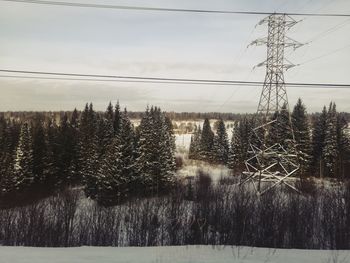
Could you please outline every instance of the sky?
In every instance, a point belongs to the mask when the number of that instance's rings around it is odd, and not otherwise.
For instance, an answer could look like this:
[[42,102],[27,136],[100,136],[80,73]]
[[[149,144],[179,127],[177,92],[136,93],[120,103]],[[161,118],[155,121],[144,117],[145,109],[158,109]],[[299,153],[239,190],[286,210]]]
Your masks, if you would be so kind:
[[[254,67],[266,59],[266,46],[246,46],[256,39],[267,35],[267,25],[256,26],[264,16],[258,15],[206,14],[154,12],[54,6],[7,2],[0,0],[0,69],[136,76],[153,77],[259,81],[264,81],[265,67]],[[156,105],[167,111],[224,112],[255,112],[261,91],[261,87],[190,85],[100,82],[65,80],[39,80],[0,77],[0,111],[65,110],[82,109],[86,102],[93,102],[95,109],[104,110],[109,102],[120,101],[121,106],[133,111],[144,110],[147,105]],[[285,55],[288,60],[299,65],[285,72],[285,82],[336,83],[350,83],[350,18],[297,17],[298,23],[287,32],[288,36],[306,45],[294,51],[288,49]],[[127,1],[83,0],[70,2],[75,2],[158,7],[275,12],[350,13],[350,1],[346,0],[194,0],[131,0]],[[287,88],[291,108],[300,96],[310,112],[319,111],[331,101],[335,101],[339,111],[350,111],[350,89]]]

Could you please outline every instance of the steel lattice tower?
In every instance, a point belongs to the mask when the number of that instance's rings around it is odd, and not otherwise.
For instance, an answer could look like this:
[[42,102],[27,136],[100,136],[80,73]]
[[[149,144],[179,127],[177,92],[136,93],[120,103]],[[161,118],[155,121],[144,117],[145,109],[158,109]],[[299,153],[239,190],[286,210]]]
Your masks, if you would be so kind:
[[293,176],[299,168],[298,159],[295,146],[294,132],[292,126],[284,77],[284,71],[295,66],[285,59],[284,54],[285,48],[291,47],[295,49],[302,45],[286,36],[286,31],[297,23],[296,21],[287,15],[273,14],[260,21],[259,25],[268,23],[268,34],[267,38],[258,39],[252,42],[252,45],[267,45],[267,59],[257,66],[266,66],[266,74],[257,111],[256,124],[250,135],[250,142],[248,154],[248,158],[245,162],[246,171],[243,174],[243,180],[241,184],[251,181],[258,194],[262,194],[279,184],[283,183],[296,190],[294,186],[286,181],[291,176]]

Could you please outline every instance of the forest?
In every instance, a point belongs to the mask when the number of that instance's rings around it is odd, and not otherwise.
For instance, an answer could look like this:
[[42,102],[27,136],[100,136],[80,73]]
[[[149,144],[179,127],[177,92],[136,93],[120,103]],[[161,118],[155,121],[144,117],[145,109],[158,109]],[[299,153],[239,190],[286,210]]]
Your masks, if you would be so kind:
[[[303,177],[325,177],[341,179],[347,179],[350,175],[350,135],[348,130],[348,124],[345,114],[337,112],[335,103],[331,102],[328,108],[324,107],[321,113],[313,115],[311,119],[306,110],[306,108],[300,98],[292,110],[291,118],[296,145],[296,149],[300,165],[299,175]],[[235,122],[231,140],[229,141],[224,121],[221,119],[215,123],[216,130],[213,132],[208,119],[205,119],[202,129],[199,126],[192,136],[189,151],[189,158],[214,163],[223,164],[234,170],[241,172],[244,168],[244,161],[248,158],[249,140],[253,128],[257,126],[257,121],[254,115],[242,116],[239,120]],[[279,124],[272,125],[268,140],[275,142],[279,142],[283,145],[287,145],[287,141],[292,137],[288,128],[288,112],[282,109],[280,113],[275,113],[275,118],[281,118]]]
[[97,200],[100,204],[109,205],[120,203],[125,199],[135,195],[152,195],[166,191],[174,182],[175,160],[175,144],[171,121],[158,107],[147,108],[138,127],[134,128],[125,110],[121,111],[118,103],[114,108],[110,103],[105,113],[99,114],[94,111],[92,104],[87,105],[80,115],[75,109],[68,120],[67,114],[63,115],[59,123],[50,118],[46,120],[39,113],[30,121],[23,122],[19,119],[0,119],[0,141],[1,153],[0,157],[1,169],[0,174],[1,206],[10,206],[41,197],[69,187],[82,186],[87,197]]
[[[247,153],[251,128],[257,124],[253,114],[240,115],[234,123],[232,138],[228,138],[228,131],[224,121],[220,116],[212,128],[207,117],[202,126],[196,126],[191,138],[187,162],[203,162],[210,166],[220,165],[230,168],[233,175],[214,181],[210,173],[197,168],[193,177],[178,177],[177,172],[185,160],[176,152],[175,137],[171,118],[158,107],[147,107],[141,116],[140,125],[134,125],[126,109],[121,110],[118,103],[114,106],[110,103],[104,112],[96,112],[91,103],[86,105],[83,111],[61,112],[58,118],[56,114],[41,113],[3,114],[0,118],[0,245],[47,246],[146,246],[199,244],[259,246],[266,247],[324,249],[349,249],[350,239],[350,185],[348,181],[349,171],[350,142],[345,114],[337,112],[335,102],[318,114],[309,115],[302,101],[298,100],[291,114],[300,165],[299,175],[302,179],[295,184],[300,194],[282,186],[270,191],[259,198],[249,185],[239,186],[239,178]],[[277,140],[283,143],[290,136],[284,126],[274,126],[269,140]],[[280,111],[274,117],[285,118],[284,111]]]

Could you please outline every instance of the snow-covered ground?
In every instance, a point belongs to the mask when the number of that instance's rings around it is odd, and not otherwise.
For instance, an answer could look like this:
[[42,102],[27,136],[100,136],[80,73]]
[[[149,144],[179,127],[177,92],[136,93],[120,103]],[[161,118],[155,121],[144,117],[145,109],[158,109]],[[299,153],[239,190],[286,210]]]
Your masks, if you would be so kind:
[[218,181],[221,177],[226,177],[230,175],[232,171],[225,166],[223,165],[215,165],[209,164],[205,162],[185,159],[185,164],[177,173],[178,176],[182,176],[184,177],[191,176],[195,176],[199,170],[203,171],[205,173],[210,175],[214,181]]
[[216,247],[208,246],[181,246],[159,247],[88,247],[66,248],[42,248],[20,247],[0,247],[0,262],[5,263],[92,263],[100,262],[105,263],[166,263],[206,263],[210,262],[221,263],[231,262],[250,263],[258,263],[262,262],[271,263],[278,263],[282,262],[287,263],[333,263],[350,262],[349,251],[302,250],[290,249],[276,249],[260,248],[238,247],[226,247],[220,246]]

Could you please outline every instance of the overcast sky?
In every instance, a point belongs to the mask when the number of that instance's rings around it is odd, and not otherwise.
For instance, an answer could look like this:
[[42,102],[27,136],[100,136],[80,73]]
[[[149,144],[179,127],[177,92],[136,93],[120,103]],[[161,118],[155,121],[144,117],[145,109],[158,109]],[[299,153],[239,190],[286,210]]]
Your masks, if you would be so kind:
[[[252,69],[257,64],[265,60],[266,50],[265,46],[245,48],[252,41],[267,34],[266,26],[254,27],[264,16],[256,16],[182,13],[153,12],[67,7],[4,2],[0,0],[0,69],[7,69],[41,71],[55,71],[73,73],[127,75],[154,77],[198,78],[230,80],[264,81],[265,67]],[[0,78],[0,111],[15,110],[70,110],[75,107],[82,109],[85,102],[92,101],[98,110],[104,110],[109,101],[115,102],[119,99],[122,106],[127,106],[129,110],[143,110],[147,104],[157,105],[168,111],[188,111],[255,112],[262,87],[240,87],[161,84],[94,82]],[[292,62],[301,65],[289,70],[285,75],[286,82],[341,83],[350,83],[350,18],[336,18],[296,17],[296,19],[305,19],[289,30],[288,35],[298,41],[305,43],[317,36],[316,40],[293,52],[287,50],[286,57]],[[214,0],[168,0],[90,1],[82,0],[76,2],[182,8],[236,10],[240,11],[350,13],[350,0],[344,0],[273,0]],[[336,102],[339,110],[350,111],[350,89],[318,89],[288,88],[288,94],[291,106],[301,96],[310,112],[318,111],[332,100]],[[336,26],[336,30],[326,31]]]

